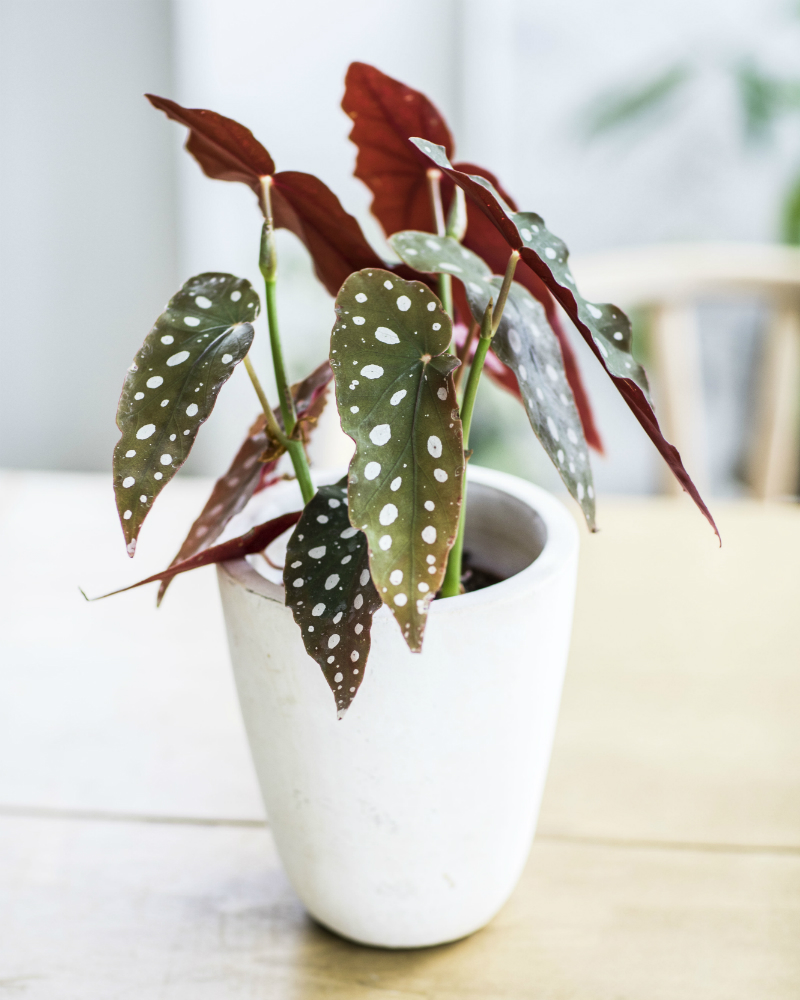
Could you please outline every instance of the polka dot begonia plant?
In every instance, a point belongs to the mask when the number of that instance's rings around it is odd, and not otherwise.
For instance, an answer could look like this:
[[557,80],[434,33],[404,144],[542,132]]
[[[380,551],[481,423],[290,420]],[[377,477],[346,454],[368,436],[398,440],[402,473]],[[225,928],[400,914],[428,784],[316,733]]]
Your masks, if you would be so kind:
[[[263,218],[259,264],[265,284],[266,315],[277,393],[276,406],[270,404],[249,356],[261,300],[248,281],[229,274],[206,273],[187,280],[150,331],[125,378],[117,416],[121,436],[114,453],[114,490],[128,553],[133,557],[140,529],[156,498],[187,458],[200,426],[211,415],[218,393],[240,361],[244,364],[262,410],[168,569],[142,582],[160,581],[159,601],[172,578],[198,566],[256,553],[289,532],[283,576],[286,597],[307,652],[320,666],[341,719],[358,691],[367,670],[372,615],[385,603],[411,651],[421,651],[431,602],[461,593],[466,467],[472,413],[482,370],[522,402],[533,430],[594,531],[596,506],[588,449],[603,447],[558,309],[564,310],[677,478],[713,526],[714,521],[653,414],[645,373],[632,356],[630,323],[618,307],[583,299],[570,272],[566,247],[534,212],[519,212],[492,174],[477,165],[451,163],[455,146],[445,121],[427,97],[361,62],[348,69],[343,106],[353,123],[350,139],[358,146],[355,173],[373,193],[372,210],[401,263],[385,263],[329,188],[311,174],[277,170],[270,154],[244,125],[209,110],[184,108],[169,99],[148,95],[151,104],[189,129],[186,148],[210,178],[245,183],[256,195]],[[275,228],[288,228],[305,244],[322,285],[334,298],[330,355],[306,380],[290,387],[283,360],[277,310]],[[341,427],[356,445],[348,473],[340,482],[314,489],[305,448],[333,380]],[[298,484],[298,509],[222,543],[214,543],[255,493],[286,477],[290,468]]]

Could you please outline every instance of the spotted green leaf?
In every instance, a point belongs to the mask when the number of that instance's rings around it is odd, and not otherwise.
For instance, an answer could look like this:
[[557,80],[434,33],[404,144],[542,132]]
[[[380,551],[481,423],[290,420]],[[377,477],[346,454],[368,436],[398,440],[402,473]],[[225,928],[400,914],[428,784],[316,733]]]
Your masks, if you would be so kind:
[[259,313],[259,298],[248,282],[228,274],[206,273],[190,279],[172,299],[145,340],[126,376],[117,413],[117,423],[122,435],[115,448],[113,464],[117,506],[129,554],[133,556],[140,528],[157,495],[176,473],[189,454],[199,427],[210,415],[220,389],[250,348],[254,333],[251,322]]
[[458,360],[446,352],[451,338],[451,321],[427,286],[379,269],[366,269],[349,276],[336,299],[337,320],[332,334],[331,361],[343,430],[357,443],[349,474],[350,521],[368,535],[371,573],[383,601],[391,608],[412,651],[420,651],[430,601],[441,585],[449,551],[455,539],[462,496],[464,464],[462,434],[452,376]]
[[363,678],[370,648],[371,617],[382,603],[371,580],[366,535],[349,525],[346,476],[337,484],[321,487],[307,506],[288,544],[284,574],[286,600],[301,631],[306,652],[319,664],[334,695],[339,719],[343,716],[356,694]]
[[[493,348],[498,357],[514,371],[532,428],[559,472],[570,493],[581,506],[590,529],[595,529],[595,506],[593,482],[583,427],[566,374],[560,346],[541,305],[523,286],[515,282],[512,286],[499,327],[493,341]],[[493,275],[483,260],[455,240],[422,232],[406,231],[391,236],[390,243],[403,260],[420,271],[431,273],[451,273],[463,282],[473,317],[479,322],[491,297],[497,301],[503,279]]]
[[411,142],[476,203],[501,234],[511,248],[518,251],[522,259],[540,278],[571,319],[579,332],[611,378],[615,386],[681,485],[689,494],[718,535],[714,519],[684,467],[677,449],[663,437],[650,400],[646,376],[631,354],[631,326],[626,316],[615,305],[590,303],[579,292],[567,265],[568,253],[564,243],[547,230],[541,217],[534,213],[513,212],[489,180],[477,174],[468,174],[452,166],[444,148],[425,139],[411,138]]

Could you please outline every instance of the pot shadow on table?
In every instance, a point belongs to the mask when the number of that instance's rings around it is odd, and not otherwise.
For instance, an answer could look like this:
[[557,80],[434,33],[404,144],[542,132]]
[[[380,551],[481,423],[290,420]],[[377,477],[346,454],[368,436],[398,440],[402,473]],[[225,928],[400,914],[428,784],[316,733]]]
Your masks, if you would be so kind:
[[[631,848],[543,839],[536,842],[520,884],[508,903],[487,927],[462,941],[427,949],[388,951],[362,946],[339,938],[298,910],[290,966],[284,966],[286,994],[296,1000],[376,1000],[387,997],[437,1000],[506,1000],[528,998],[539,1000],[696,1000],[792,997],[800,978],[800,960],[792,944],[800,933],[800,916],[796,904],[800,887],[800,857],[652,848]],[[754,902],[765,918],[756,926],[751,919]]]

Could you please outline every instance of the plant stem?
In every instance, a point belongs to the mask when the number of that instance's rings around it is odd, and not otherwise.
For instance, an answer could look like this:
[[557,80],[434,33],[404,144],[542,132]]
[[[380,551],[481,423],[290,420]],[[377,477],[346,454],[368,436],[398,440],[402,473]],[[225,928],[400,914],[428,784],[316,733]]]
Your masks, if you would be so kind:
[[[463,445],[466,455],[468,447],[471,425],[478,388],[487,353],[493,337],[499,327],[520,255],[514,250],[509,259],[496,308],[493,312],[491,299],[482,318],[479,337],[467,380],[460,414],[462,423]],[[466,465],[465,461],[464,484],[457,537],[449,555],[447,568],[441,591],[441,598],[457,596],[461,593],[461,581],[466,514],[467,490]],[[466,353],[462,364],[468,360]]]
[[[464,451],[467,452],[472,418],[477,391],[486,355],[493,336],[492,321],[492,301],[490,300],[483,317],[480,334],[467,380],[461,412]],[[461,589],[461,582],[467,494],[466,465],[465,462],[464,485],[458,530],[455,542],[449,554],[447,567],[441,591],[441,598],[459,596]]]
[[461,364],[456,370],[454,376],[454,384],[456,393],[459,394],[464,375],[469,366],[470,353],[475,339],[480,330],[480,324],[474,322],[471,327],[460,355]]
[[[285,430],[285,436],[289,441],[287,449],[291,459],[303,499],[306,504],[313,498],[315,492],[303,443],[292,438],[297,422],[293,398],[286,374],[278,323],[276,287],[277,275],[277,260],[270,192],[271,177],[262,178],[263,205],[265,214],[265,220],[262,230],[259,265],[265,282],[266,310],[273,365],[279,400],[279,406]],[[263,388],[259,397],[263,397]]]
[[494,335],[499,327],[513,279],[517,264],[520,258],[519,252],[515,250],[510,256],[508,261],[506,270],[494,314],[492,333]]
[[[437,236],[443,237],[447,234],[441,194],[441,172],[435,168],[431,168],[426,171]],[[443,307],[448,316],[453,320],[452,276],[443,272],[438,278],[439,296]],[[455,353],[455,346],[452,340],[449,349],[451,353]]]
[[435,231],[440,236],[444,236],[446,232],[446,228],[441,195],[441,172],[435,168],[429,168],[427,172],[428,183],[434,217]]
[[279,441],[287,450],[292,442],[280,428],[250,359],[248,354],[244,359],[244,366],[249,376],[262,407],[266,422],[266,427],[269,435]]
[[286,450],[292,461],[304,504],[308,503],[314,497],[315,491],[311,478],[302,441],[289,438],[280,427],[248,355],[244,360],[244,365],[261,404],[265,417],[268,435],[278,441]]

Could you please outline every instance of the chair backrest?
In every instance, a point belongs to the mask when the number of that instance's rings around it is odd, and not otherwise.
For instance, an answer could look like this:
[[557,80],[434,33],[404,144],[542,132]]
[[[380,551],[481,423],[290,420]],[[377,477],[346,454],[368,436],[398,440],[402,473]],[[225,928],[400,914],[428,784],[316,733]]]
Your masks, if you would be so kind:
[[702,490],[708,486],[708,466],[697,311],[698,302],[712,298],[748,297],[765,301],[772,310],[758,382],[756,428],[748,450],[747,473],[754,495],[766,500],[796,494],[800,454],[800,249],[775,245],[717,243],[658,245],[572,257],[572,269],[581,292],[593,301],[611,301],[626,309],[647,308],[660,418],[667,436],[678,448],[688,470]]

